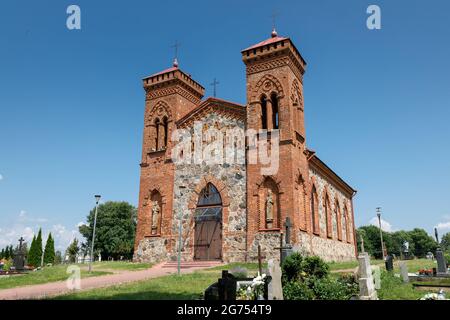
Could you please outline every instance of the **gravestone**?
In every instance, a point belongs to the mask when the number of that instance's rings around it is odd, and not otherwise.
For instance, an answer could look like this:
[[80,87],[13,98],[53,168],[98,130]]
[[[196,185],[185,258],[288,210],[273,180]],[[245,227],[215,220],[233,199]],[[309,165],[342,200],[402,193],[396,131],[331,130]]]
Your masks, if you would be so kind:
[[438,246],[436,250],[436,254],[435,256],[437,263],[437,276],[446,276],[448,273],[446,261],[444,254],[442,250],[439,245],[439,240],[437,228],[435,228],[435,233],[436,241],[438,244]]
[[439,247],[436,251],[436,256],[435,256],[437,263],[437,275],[447,275],[448,272],[447,267],[446,260],[443,252]]
[[284,245],[283,242],[283,234],[281,231],[280,236],[280,247],[274,249],[279,249],[280,251],[280,265],[282,265],[285,259],[294,252],[293,247],[291,244],[291,229],[292,225],[289,217],[287,217],[284,224],[286,229]]
[[401,277],[404,283],[408,283],[409,281],[408,269],[406,263],[402,261],[402,262],[399,263],[400,269],[400,271]]
[[372,270],[372,272],[374,280],[374,286],[376,290],[380,290],[381,288],[381,270],[380,266],[374,265],[376,266],[371,266]]
[[19,240],[19,246],[15,253],[13,260],[13,263],[15,270],[20,271],[21,271],[25,270],[25,263],[26,265],[25,257],[25,253],[23,248],[23,244],[24,240],[22,236]]
[[360,300],[377,300],[377,293],[375,289],[374,281],[370,264],[370,259],[368,253],[364,252],[361,252],[358,257],[359,266],[358,273],[358,278],[360,292],[359,297]]
[[393,257],[392,255],[388,255],[386,258],[385,263],[386,270],[389,272],[393,271]]
[[268,285],[268,300],[283,300],[283,295],[282,284],[281,280],[282,272],[280,266],[272,259],[271,258],[268,262],[268,274],[271,278],[271,280]]

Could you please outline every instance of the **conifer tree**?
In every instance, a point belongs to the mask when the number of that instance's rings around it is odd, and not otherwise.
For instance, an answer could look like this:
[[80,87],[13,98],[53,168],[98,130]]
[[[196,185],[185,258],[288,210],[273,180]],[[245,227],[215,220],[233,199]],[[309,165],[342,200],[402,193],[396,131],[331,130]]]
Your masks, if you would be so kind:
[[36,267],[40,264],[36,264],[38,259],[37,255],[36,236],[33,236],[32,243],[31,241],[30,249],[28,255],[28,264],[33,266]]
[[54,241],[52,236],[50,232],[49,234],[44,251],[44,264],[53,264],[55,261],[55,254]]

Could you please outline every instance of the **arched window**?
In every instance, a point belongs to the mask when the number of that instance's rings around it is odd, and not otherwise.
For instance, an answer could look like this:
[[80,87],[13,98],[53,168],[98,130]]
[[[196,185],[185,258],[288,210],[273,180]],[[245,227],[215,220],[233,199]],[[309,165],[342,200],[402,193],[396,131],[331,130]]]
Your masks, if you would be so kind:
[[298,201],[299,211],[300,227],[302,230],[306,230],[307,226],[306,204],[306,200],[305,187],[304,182],[301,176],[300,176],[298,180]]
[[328,194],[326,194],[324,198],[324,210],[325,214],[326,230],[326,234],[328,238],[332,238],[332,226],[330,205]]
[[196,216],[197,218],[206,217],[216,216],[217,217],[221,217],[222,209],[222,200],[219,192],[216,187],[212,183],[208,183],[206,187],[200,192],[197,204]]
[[214,260],[222,258],[222,200],[218,190],[213,184],[209,183],[200,192],[195,213],[194,249],[194,259],[199,260]]
[[264,94],[261,98],[260,102],[261,104],[261,125],[262,129],[267,129],[268,127],[267,120],[267,99],[265,95]]
[[344,209],[344,213],[343,213],[345,221],[344,220],[345,231],[346,241],[349,243],[351,243],[350,230],[350,223],[349,219],[347,206],[345,206]]
[[168,141],[168,118],[166,117],[164,117],[163,120],[164,139],[164,146],[167,147]]
[[319,234],[319,227],[317,215],[318,215],[318,199],[317,192],[315,186],[312,187],[311,196],[311,225],[313,233],[317,235]]
[[159,118],[157,118],[154,123],[155,127],[155,142],[154,140],[155,146],[155,150],[158,150],[159,148],[159,132],[160,122]]
[[335,206],[334,219],[336,219],[336,229],[337,237],[339,241],[342,241],[342,235],[341,216],[341,212],[338,200],[335,201]]
[[276,94],[274,93],[271,94],[272,113],[272,119],[273,129],[278,129],[279,127],[279,113],[278,98]]

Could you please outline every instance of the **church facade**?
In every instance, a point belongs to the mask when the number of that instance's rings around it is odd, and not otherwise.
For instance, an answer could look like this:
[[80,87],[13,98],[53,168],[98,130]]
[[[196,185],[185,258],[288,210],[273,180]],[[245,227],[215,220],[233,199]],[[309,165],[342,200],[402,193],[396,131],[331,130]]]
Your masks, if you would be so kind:
[[[146,95],[138,216],[134,260],[155,262],[175,260],[179,253],[184,261],[198,260],[253,261],[257,260],[258,244],[265,257],[279,259],[280,240],[284,241],[288,225],[289,240],[294,249],[305,254],[317,255],[328,261],[355,260],[356,250],[353,198],[357,192],[332,170],[311,150],[307,148],[304,118],[303,77],[307,64],[290,39],[278,36],[274,30],[270,38],[242,51],[242,58],[246,68],[247,90],[247,104],[243,105],[212,97],[203,100],[204,88],[174,62],[173,67],[142,79]],[[205,153],[218,161],[204,160]],[[272,163],[262,154],[271,155]],[[260,153],[262,145],[267,153]]]

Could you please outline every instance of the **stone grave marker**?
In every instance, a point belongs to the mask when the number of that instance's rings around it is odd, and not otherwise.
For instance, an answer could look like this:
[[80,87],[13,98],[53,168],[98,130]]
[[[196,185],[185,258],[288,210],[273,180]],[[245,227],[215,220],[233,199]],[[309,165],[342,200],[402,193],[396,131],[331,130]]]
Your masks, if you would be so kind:
[[401,277],[404,283],[408,283],[409,281],[408,269],[406,263],[402,261],[399,263],[400,269],[400,271]]
[[360,292],[359,297],[360,300],[377,300],[377,293],[375,289],[374,281],[371,268],[369,255],[365,252],[361,252],[358,257],[359,266],[358,273],[358,278]]
[[386,270],[389,272],[393,271],[393,257],[392,255],[388,255],[386,258],[385,263]]
[[20,271],[26,270],[25,269],[25,265],[26,263],[25,258],[25,254],[23,248],[23,242],[25,241],[22,236],[19,240],[19,246],[15,253],[13,260],[13,263],[15,270]]
[[271,280],[268,285],[268,300],[283,300],[283,294],[281,278],[282,276],[282,272],[280,266],[272,259],[271,258],[268,262],[268,274],[271,278]]

